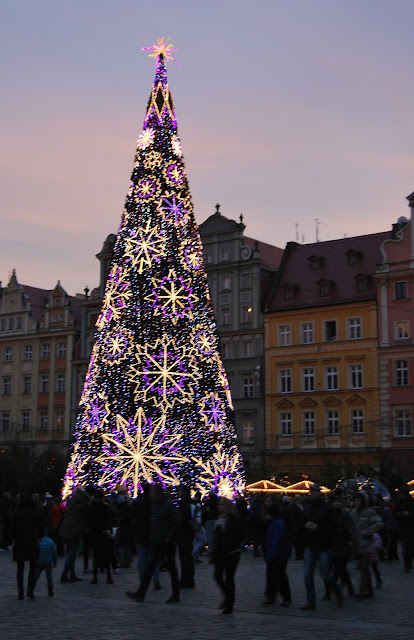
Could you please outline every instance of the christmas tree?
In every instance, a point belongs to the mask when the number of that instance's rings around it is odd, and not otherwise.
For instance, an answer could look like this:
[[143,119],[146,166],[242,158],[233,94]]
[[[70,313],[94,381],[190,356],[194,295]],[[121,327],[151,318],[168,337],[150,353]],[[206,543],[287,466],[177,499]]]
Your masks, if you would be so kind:
[[182,154],[174,108],[166,74],[166,61],[173,59],[171,45],[162,39],[149,48],[156,59],[156,71],[142,132],[138,139],[132,178],[115,246],[88,370],[80,402],[70,460],[64,480],[63,498],[70,496],[76,486],[90,484],[110,492],[122,484],[135,498],[145,482],[161,482],[163,486],[173,488],[183,482],[204,495],[212,488],[222,495],[232,497],[244,491],[244,473],[233,422],[233,406],[227,378],[219,353],[217,332],[203,263],[202,246],[195,220]]

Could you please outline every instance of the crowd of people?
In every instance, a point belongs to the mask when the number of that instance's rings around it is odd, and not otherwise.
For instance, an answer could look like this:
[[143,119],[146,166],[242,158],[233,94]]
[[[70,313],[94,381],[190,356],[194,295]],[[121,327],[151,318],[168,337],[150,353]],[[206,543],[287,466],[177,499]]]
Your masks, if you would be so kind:
[[[219,496],[212,489],[204,499],[197,492],[192,498],[189,487],[181,485],[173,496],[159,484],[147,484],[137,498],[132,500],[124,489],[107,496],[99,488],[77,487],[67,504],[47,493],[43,496],[26,492],[15,496],[4,493],[0,500],[0,548],[12,546],[13,560],[17,562],[18,599],[33,599],[39,577],[45,572],[49,597],[54,595],[53,572],[59,555],[62,559],[61,583],[76,583],[90,574],[93,586],[105,575],[107,584],[113,584],[113,573],[136,562],[138,572],[137,589],[125,592],[127,597],[143,603],[150,584],[160,590],[160,571],[168,571],[172,591],[166,603],[180,602],[180,590],[195,588],[195,568],[203,556],[212,566],[213,577],[222,594],[221,609],[224,614],[232,614],[236,595],[235,577],[242,553],[251,545],[254,556],[265,560],[263,604],[272,604],[280,597],[280,606],[289,607],[292,603],[288,564],[292,557],[303,562],[305,600],[302,610],[315,610],[317,598],[314,576],[318,566],[325,588],[321,600],[330,600],[332,596],[341,607],[345,594],[358,600],[374,597],[375,589],[383,586],[379,561],[399,561],[398,551],[400,547],[404,572],[412,572],[414,555],[414,501],[405,485],[390,501],[361,490],[350,496],[339,489],[324,496],[316,483],[312,485],[308,495],[275,497],[270,494],[256,495],[248,501],[241,495],[233,501]],[[350,561],[355,561],[358,579],[355,585],[347,568]],[[24,576],[26,564],[28,568],[27,586],[25,591]],[[82,562],[83,578],[79,576]]]

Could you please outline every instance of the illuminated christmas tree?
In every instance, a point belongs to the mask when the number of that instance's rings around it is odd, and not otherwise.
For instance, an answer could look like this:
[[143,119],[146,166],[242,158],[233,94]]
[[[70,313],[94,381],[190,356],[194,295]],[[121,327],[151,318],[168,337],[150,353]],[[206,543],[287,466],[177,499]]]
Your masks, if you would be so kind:
[[213,487],[222,495],[232,497],[244,490],[244,474],[233,422],[233,406],[226,374],[219,354],[217,332],[203,262],[202,245],[195,221],[165,64],[172,59],[173,47],[162,39],[149,48],[156,59],[156,73],[142,132],[138,139],[132,178],[116,242],[87,375],[80,402],[71,457],[64,480],[63,497],[67,498],[76,486],[90,484],[101,487],[108,492],[120,485],[126,486],[134,497],[141,491],[143,482],[160,482],[166,487],[174,487],[183,482],[204,495]]

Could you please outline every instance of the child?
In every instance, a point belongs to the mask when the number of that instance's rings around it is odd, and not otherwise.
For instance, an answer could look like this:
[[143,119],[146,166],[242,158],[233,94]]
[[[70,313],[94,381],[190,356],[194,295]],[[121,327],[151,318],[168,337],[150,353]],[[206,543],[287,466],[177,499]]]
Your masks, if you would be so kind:
[[56,567],[57,561],[57,549],[54,541],[45,534],[44,534],[39,543],[39,553],[37,563],[37,567],[36,584],[43,570],[45,570],[48,588],[48,596],[54,597],[52,571],[52,563],[54,567]]
[[376,579],[376,584],[377,588],[381,588],[382,584],[382,579],[378,568],[379,554],[383,547],[382,539],[379,533],[374,533],[373,536],[374,549],[370,556],[370,561],[371,567]]

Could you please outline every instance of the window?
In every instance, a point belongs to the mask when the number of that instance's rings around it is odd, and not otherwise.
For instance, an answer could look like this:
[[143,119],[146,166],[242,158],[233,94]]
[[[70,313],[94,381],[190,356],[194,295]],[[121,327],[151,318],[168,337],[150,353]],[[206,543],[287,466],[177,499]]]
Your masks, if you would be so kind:
[[2,430],[5,431],[9,431],[11,425],[10,424],[10,413],[8,412],[3,412],[2,415]]
[[221,310],[221,324],[224,325],[229,325],[231,324],[231,320],[230,309],[229,307],[222,307]]
[[338,389],[338,366],[329,366],[325,368],[325,389],[329,391],[336,390]]
[[408,377],[408,360],[396,360],[394,363],[394,382],[396,386],[406,386],[409,384]]
[[313,322],[307,322],[305,323],[301,323],[301,343],[304,344],[310,344],[314,342],[314,327]]
[[49,375],[45,374],[46,375],[42,375],[40,379],[40,391],[44,393],[50,392],[49,391]]
[[16,320],[17,325],[16,328],[18,329],[22,329],[22,318],[20,317],[19,316]]
[[319,293],[321,297],[325,297],[329,296],[331,285],[330,287],[330,283],[326,282],[323,282],[319,284]]
[[243,441],[245,443],[252,443],[254,440],[254,428],[253,421],[251,417],[246,417],[242,419],[242,423]]
[[231,344],[228,342],[226,342],[222,344],[222,350],[223,358],[230,358],[231,356]]
[[253,397],[253,377],[251,376],[245,376],[247,377],[243,377],[242,381],[243,389],[243,397]]
[[405,299],[408,297],[407,294],[407,282],[395,282],[394,287],[395,295],[395,299]]
[[60,358],[65,358],[66,356],[66,342],[64,341],[60,342],[58,342],[57,349],[57,357]]
[[315,387],[315,383],[314,368],[306,368],[302,369],[302,391],[306,392],[313,391]]
[[14,318],[9,318],[9,330],[13,330],[14,328]]
[[51,314],[50,318],[51,322],[52,323],[56,322],[56,316],[55,314]]
[[242,306],[241,315],[241,322],[243,323],[247,323],[252,321],[252,307],[249,305],[244,305]]
[[348,331],[348,339],[353,340],[362,338],[362,325],[360,317],[356,317],[347,319]]
[[2,391],[3,395],[10,395],[11,391],[11,377],[8,376],[3,378],[3,387]]
[[23,376],[23,393],[29,394],[30,392],[31,394],[31,376]]
[[243,303],[250,303],[251,301],[251,291],[242,291],[240,294],[240,302]]
[[411,430],[411,413],[409,409],[394,409],[394,417],[395,437],[409,437],[412,435]]
[[204,258],[205,264],[212,264],[212,256],[210,252],[206,253],[205,252]]
[[42,410],[44,411],[40,411],[39,418],[40,416],[39,429],[42,431],[46,431],[48,427],[48,411],[46,410]]
[[362,293],[367,291],[368,289],[368,278],[366,277],[360,277],[356,279],[356,288],[358,293]]
[[364,432],[364,417],[362,409],[352,409],[351,412],[351,432],[354,434],[360,434]]
[[291,412],[284,412],[280,413],[280,432],[281,436],[292,435],[292,419]]
[[41,346],[41,358],[44,359],[49,359],[50,357],[50,344],[48,343],[42,343]]
[[243,356],[246,357],[251,357],[253,354],[252,341],[244,341],[242,344]]
[[293,300],[294,296],[294,288],[291,286],[285,286],[283,289],[283,299],[284,301],[288,301]]
[[228,290],[231,288],[230,281],[230,276],[228,275],[224,275],[226,276],[221,276],[220,281],[220,289],[223,290]]
[[326,427],[328,435],[339,435],[339,411],[335,410],[330,410],[326,412]]
[[57,392],[61,392],[65,391],[65,374],[57,374],[56,379],[56,390]]
[[361,389],[363,386],[363,366],[360,364],[349,365],[349,384],[351,389]]
[[24,350],[24,359],[27,360],[32,360],[32,345],[25,345]]
[[229,259],[229,253],[228,249],[222,249],[224,250],[220,250],[220,262],[228,261]]
[[303,413],[303,433],[308,436],[310,435],[314,435],[315,433],[315,413],[312,411],[307,411]]
[[279,372],[279,392],[282,393],[290,393],[292,389],[291,388],[291,369],[281,369]]
[[250,273],[244,273],[242,274],[241,275],[241,288],[245,289],[246,288],[250,288],[251,286],[251,284]]
[[1,330],[1,331],[5,331],[6,329],[6,320],[4,319],[1,320],[1,326],[0,324]]
[[22,431],[29,431],[30,427],[30,412],[28,411],[23,411],[21,415],[22,417],[21,416],[22,424],[21,422]]
[[397,340],[401,340],[409,338],[409,322],[407,321],[397,321],[395,324],[395,339]]
[[336,320],[327,320],[329,321],[324,321],[324,340],[325,342],[329,342],[336,341],[337,339],[337,325]]
[[12,347],[5,347],[4,353],[4,357],[5,361],[9,362],[12,361],[12,357],[13,353]]
[[62,410],[57,410],[56,413],[56,429],[59,430],[63,430],[64,428],[64,411]]
[[279,346],[286,346],[291,344],[291,325],[279,325],[278,328]]

